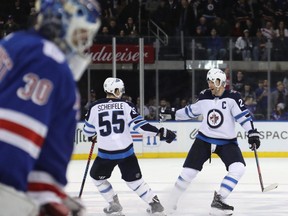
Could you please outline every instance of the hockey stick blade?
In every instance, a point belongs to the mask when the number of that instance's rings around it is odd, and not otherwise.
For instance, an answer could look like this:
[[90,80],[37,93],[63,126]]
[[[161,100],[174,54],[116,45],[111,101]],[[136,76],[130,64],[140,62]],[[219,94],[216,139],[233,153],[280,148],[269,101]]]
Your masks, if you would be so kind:
[[267,192],[275,189],[279,186],[277,185],[279,184],[275,183],[273,184],[272,184],[264,188],[262,192]]

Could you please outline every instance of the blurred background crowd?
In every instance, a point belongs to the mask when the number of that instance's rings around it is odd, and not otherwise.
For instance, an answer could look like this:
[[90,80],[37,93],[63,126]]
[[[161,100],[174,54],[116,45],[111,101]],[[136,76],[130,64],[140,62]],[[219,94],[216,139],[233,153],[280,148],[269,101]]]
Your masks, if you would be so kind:
[[[122,42],[129,43],[139,36],[149,36],[149,22],[153,21],[169,38],[188,37],[190,41],[185,44],[189,49],[176,58],[190,59],[191,45],[190,38],[195,38],[195,59],[216,60],[229,60],[228,39],[233,39],[233,60],[242,61],[288,61],[288,0],[100,0],[102,11],[102,26],[94,42],[100,44],[111,43],[111,38],[115,36],[122,38]],[[242,70],[233,71],[232,78],[229,67],[226,67],[227,81],[227,89],[233,89],[240,92],[247,106],[255,119],[288,120],[288,73],[282,72],[274,76],[269,86],[266,76],[251,76]],[[0,10],[0,39],[14,31],[27,28],[34,22],[33,18],[35,14],[34,0],[2,0]],[[157,102],[154,96],[149,96],[145,100],[144,114],[146,119],[151,120],[157,119],[156,112],[169,114],[172,121],[176,110],[183,107],[192,102],[192,98],[188,94],[182,93],[177,96],[163,94]],[[89,95],[84,95],[82,104],[84,114],[90,102],[97,99],[96,94],[97,90],[93,88]],[[137,94],[131,95],[127,91],[126,100],[134,102],[139,108],[139,98]],[[202,79],[196,93],[207,87]],[[268,90],[272,94],[269,102],[267,96]],[[267,47],[269,41],[271,52],[269,55]],[[271,112],[267,114],[268,103],[271,108]],[[188,77],[182,76],[180,80]]]

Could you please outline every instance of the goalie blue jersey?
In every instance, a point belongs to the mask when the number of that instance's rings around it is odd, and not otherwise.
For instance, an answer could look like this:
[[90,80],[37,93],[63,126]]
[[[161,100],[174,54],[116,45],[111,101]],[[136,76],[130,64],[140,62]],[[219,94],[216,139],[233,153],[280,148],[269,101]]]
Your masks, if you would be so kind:
[[79,96],[73,76],[67,63],[65,55],[58,48],[55,44],[44,39],[34,31],[23,31],[9,35],[0,42],[0,183],[9,185],[20,191],[30,191],[34,192],[47,191],[52,191],[60,196],[63,186],[67,185],[66,173],[67,165],[71,158],[74,146],[74,136],[77,120],[79,113]]

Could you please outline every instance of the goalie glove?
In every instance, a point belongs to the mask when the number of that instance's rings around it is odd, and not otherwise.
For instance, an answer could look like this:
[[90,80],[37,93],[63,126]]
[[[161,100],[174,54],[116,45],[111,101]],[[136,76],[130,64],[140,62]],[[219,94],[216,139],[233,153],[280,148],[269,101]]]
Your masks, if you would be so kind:
[[62,203],[51,202],[44,205],[40,207],[40,212],[39,216],[84,216],[85,210],[84,206],[80,203],[80,199],[78,198],[76,198],[66,197],[63,201]]
[[256,130],[258,129],[251,129],[253,130],[249,130],[248,133],[248,138],[249,148],[252,150],[256,149],[255,148],[255,146],[257,150],[258,149],[260,145],[260,135],[258,131]]
[[165,128],[161,127],[158,132],[158,133],[160,137],[160,141],[161,141],[165,140],[167,143],[171,143],[176,137],[176,134],[170,130]]

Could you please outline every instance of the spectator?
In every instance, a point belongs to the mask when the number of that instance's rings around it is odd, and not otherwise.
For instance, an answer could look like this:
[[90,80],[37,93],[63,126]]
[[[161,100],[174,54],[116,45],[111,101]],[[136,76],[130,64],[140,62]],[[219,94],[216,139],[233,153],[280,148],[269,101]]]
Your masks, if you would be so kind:
[[216,29],[217,32],[220,37],[225,37],[230,36],[230,30],[231,28],[229,24],[226,20],[221,17],[217,16],[212,23],[212,27]]
[[169,36],[175,36],[176,32],[176,28],[178,24],[179,19],[179,15],[180,5],[178,2],[178,0],[168,0],[167,15],[167,19],[166,24],[167,22],[167,27],[166,29]]
[[264,116],[262,117],[266,119],[267,114],[268,100],[268,93],[269,89],[268,88],[268,84],[267,80],[259,80],[258,82],[258,86],[255,91],[256,101],[257,102],[256,113]]
[[267,40],[262,34],[261,30],[259,29],[258,29],[256,34],[256,38],[253,39],[253,58],[254,61],[266,61],[267,59],[267,51],[266,46]]
[[175,111],[176,111],[174,107],[172,108],[169,104],[169,102],[165,99],[164,98],[160,100],[159,115],[160,115],[166,120],[175,120]]
[[233,90],[238,91],[240,93],[244,91],[244,85],[246,82],[246,78],[245,80],[244,73],[242,71],[238,71],[236,75],[236,77],[234,81],[233,82]]
[[109,30],[108,29],[108,34],[114,36],[118,35],[119,31],[116,19],[115,18],[111,18],[113,19],[110,19],[108,28]]
[[181,2],[179,18],[179,22],[177,30],[180,36],[180,32],[183,31],[184,36],[191,36],[193,31],[193,27],[195,22],[194,15],[194,13],[191,7],[188,2],[188,0],[183,0],[179,1]]
[[242,92],[241,93],[242,98],[246,98],[248,95],[251,99],[252,97],[253,103],[257,104],[256,103],[256,95],[254,90],[253,92],[253,90],[250,83],[246,82],[244,85],[244,88]]
[[[203,16],[202,15],[199,19],[198,23],[199,21],[199,23],[196,29],[196,34],[198,29],[198,32],[200,29],[201,34],[200,32],[201,36],[208,36],[209,34],[209,27],[207,21],[207,19]],[[199,35],[199,32],[198,33]]]
[[272,91],[271,94],[271,99],[270,104],[271,102],[271,108],[276,108],[276,105],[280,103],[286,104],[286,100],[287,92],[285,89],[282,81],[278,81],[276,85],[276,90]]
[[271,119],[273,120],[282,121],[280,120],[284,121],[288,120],[288,114],[285,110],[284,107],[285,109],[285,104],[283,103],[278,103],[273,111],[272,110]]
[[239,37],[243,35],[243,31],[241,27],[241,23],[238,21],[237,20],[234,24],[233,28],[231,30],[231,36],[234,37]]
[[238,37],[235,43],[236,51],[237,54],[240,54],[241,52],[242,60],[251,60],[252,52],[252,40],[249,35],[249,30],[247,29],[246,28],[243,32],[244,36]]
[[239,21],[239,22],[244,24],[246,21],[252,17],[252,12],[250,7],[247,1],[245,0],[239,0],[234,2],[236,3],[233,5],[232,12],[233,16],[235,21]]
[[218,15],[220,15],[218,6],[219,2],[220,1],[214,0],[202,0],[199,6],[199,14],[207,19],[209,23],[213,21],[217,16]]
[[284,35],[284,31],[280,31],[280,35],[272,40],[273,47],[272,48],[272,56],[271,54],[272,60],[279,61],[287,61],[288,59],[288,37],[285,37]]
[[135,32],[137,30],[136,26],[132,17],[128,17],[127,21],[124,26],[124,30],[126,35],[130,35],[133,30]]
[[252,19],[248,19],[245,21],[244,28],[244,29],[248,29],[249,33],[249,34],[251,37],[255,37],[256,36],[257,28],[255,21]]
[[281,35],[283,36],[284,34],[284,37],[288,37],[288,30],[285,25],[285,23],[282,19],[278,24],[278,27],[275,31],[275,36],[278,37]]
[[211,60],[224,60],[227,52],[224,46],[224,43],[223,38],[219,37],[215,28],[212,28],[210,33],[211,35],[211,36],[207,38],[207,42],[206,44],[208,59]]
[[270,40],[274,38],[275,37],[275,33],[272,22],[271,21],[267,21],[265,27],[261,28],[262,35],[267,39],[271,39]]

